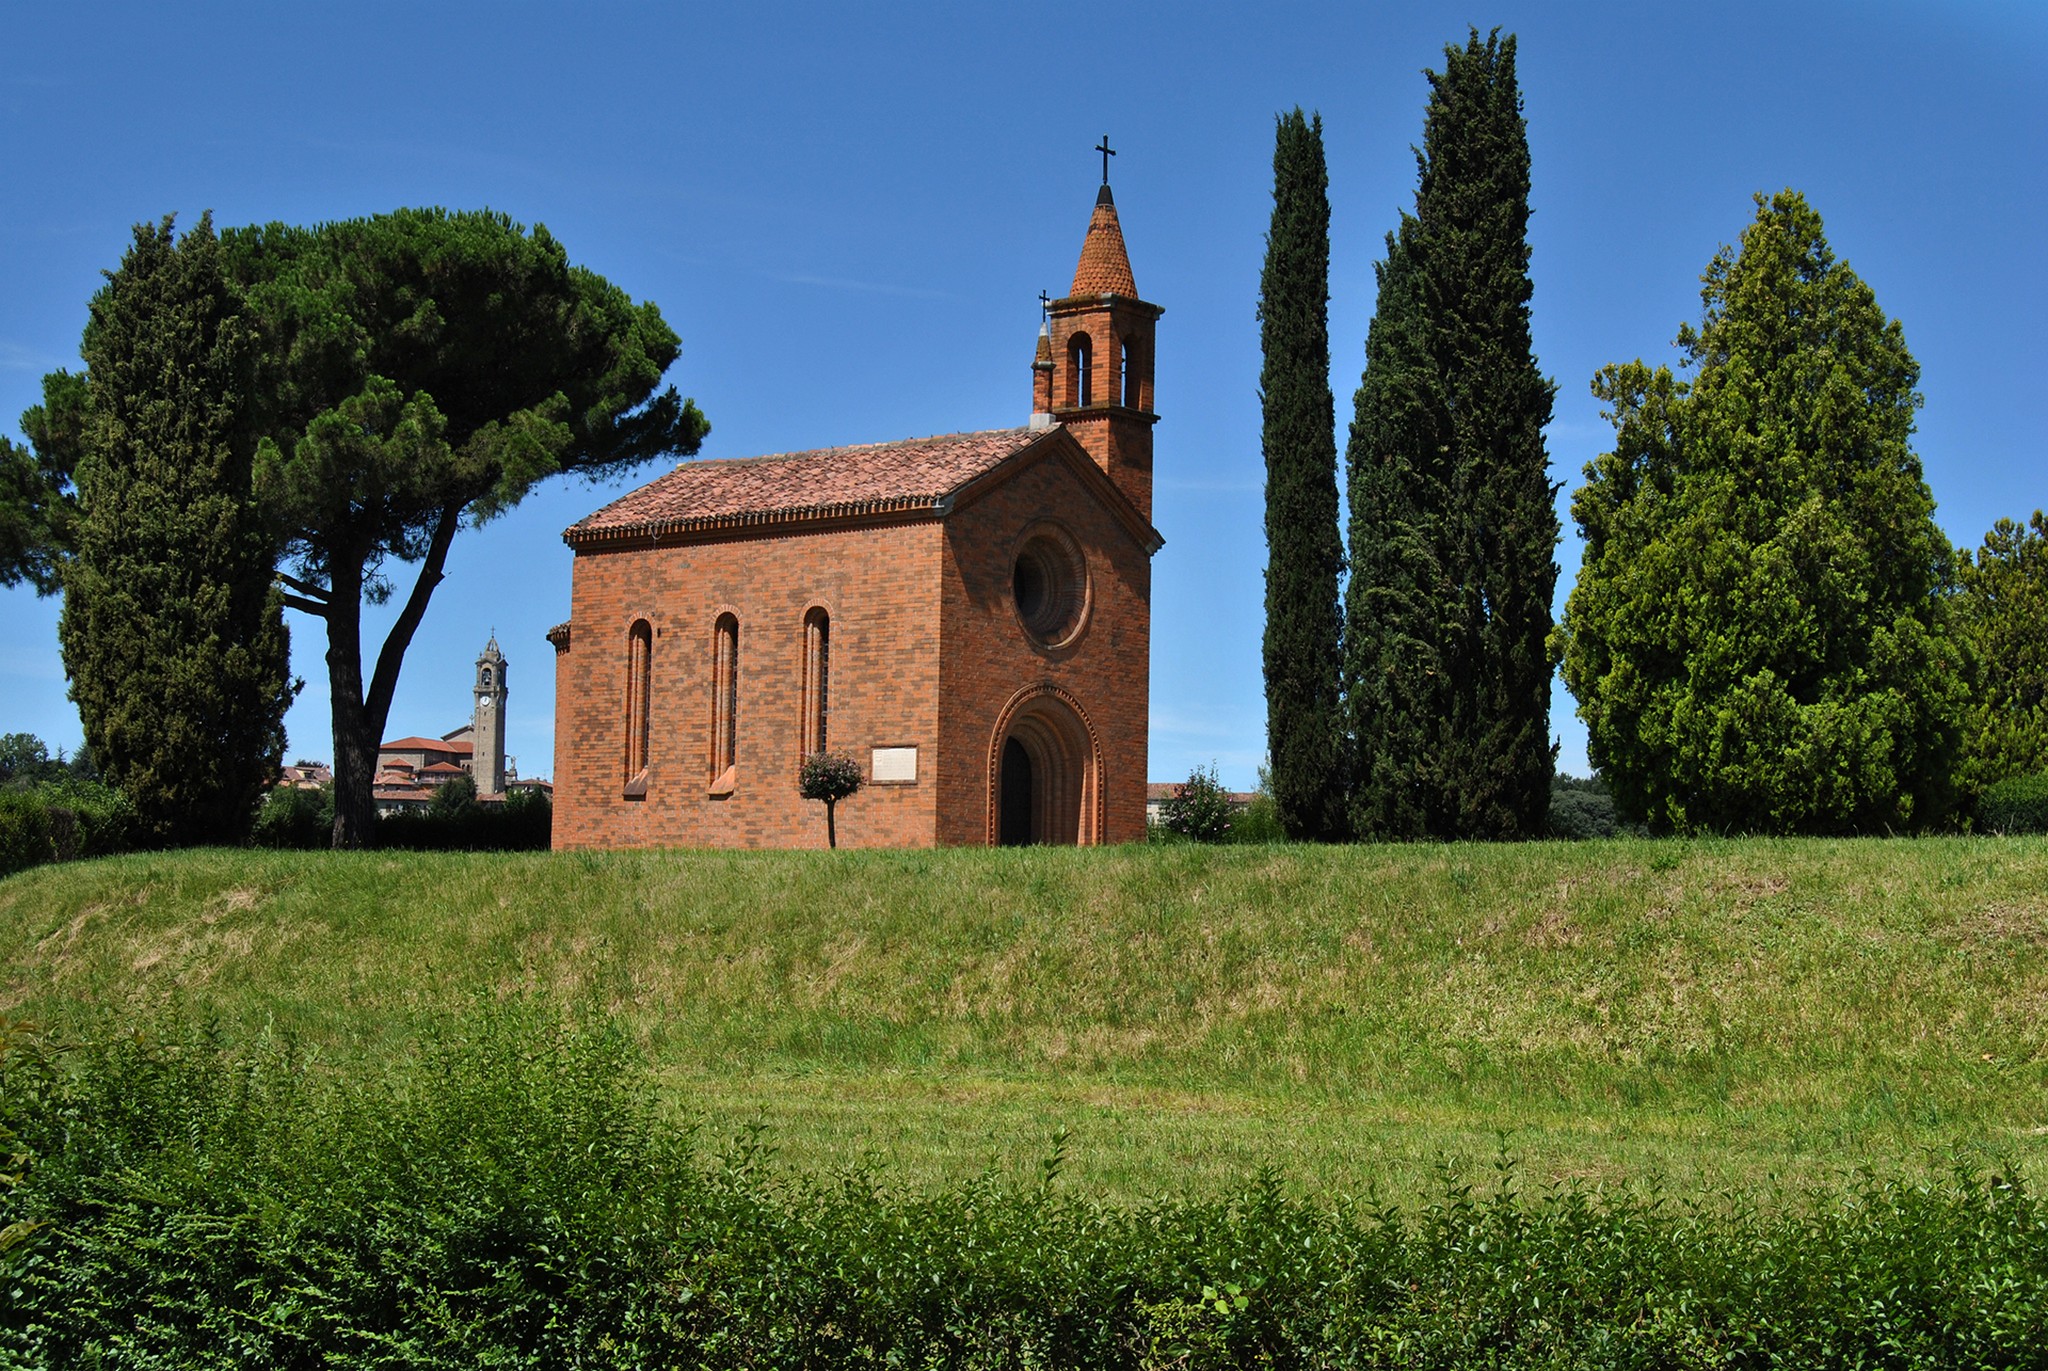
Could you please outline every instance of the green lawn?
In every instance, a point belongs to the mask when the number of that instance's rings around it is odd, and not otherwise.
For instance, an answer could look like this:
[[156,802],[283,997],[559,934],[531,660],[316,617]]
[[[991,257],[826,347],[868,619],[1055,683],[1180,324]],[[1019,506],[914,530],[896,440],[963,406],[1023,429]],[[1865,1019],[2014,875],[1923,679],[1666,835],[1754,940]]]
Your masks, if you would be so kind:
[[1311,1191],[1430,1192],[1441,1160],[1481,1165],[1507,1146],[1532,1180],[1569,1175],[1623,1184],[1656,1173],[1685,1190],[1833,1181],[1848,1171],[1940,1169],[1956,1150],[2048,1177],[2048,843],[2036,838],[1906,841],[1694,841],[1389,847],[513,855],[180,853],[44,868],[0,881],[0,1012],[94,1034],[134,1024],[168,1003],[242,1031],[293,1032],[339,1070],[367,1070],[408,1048],[419,1022],[487,995],[527,990],[616,1016],[641,1038],[678,1104],[722,1137],[761,1120],[785,1162],[815,1171],[870,1159],[908,1182],[996,1170],[1028,1176],[1065,1128],[1068,1181],[1117,1198],[1224,1187],[1270,1161]]

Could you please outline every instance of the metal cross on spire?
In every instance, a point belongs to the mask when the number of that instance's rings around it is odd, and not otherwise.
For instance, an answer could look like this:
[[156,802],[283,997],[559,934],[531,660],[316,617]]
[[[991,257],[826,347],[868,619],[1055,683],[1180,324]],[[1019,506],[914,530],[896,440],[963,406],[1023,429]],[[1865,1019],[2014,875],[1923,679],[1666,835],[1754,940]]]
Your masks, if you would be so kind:
[[1049,316],[1050,296],[1043,288],[1039,293],[1038,299],[1041,305],[1041,320],[1042,324]]
[[1116,155],[1115,150],[1109,147],[1106,132],[1094,150],[1103,154],[1103,185],[1108,186],[1108,159],[1112,156]]

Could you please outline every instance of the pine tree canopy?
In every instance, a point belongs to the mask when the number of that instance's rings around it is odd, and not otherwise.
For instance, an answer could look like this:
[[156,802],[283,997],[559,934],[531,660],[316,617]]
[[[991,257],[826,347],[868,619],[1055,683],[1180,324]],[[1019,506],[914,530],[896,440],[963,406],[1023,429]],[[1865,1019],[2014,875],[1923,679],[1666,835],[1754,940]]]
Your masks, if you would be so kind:
[[[601,276],[574,265],[545,228],[524,229],[502,214],[419,209],[304,228],[276,224],[227,231],[217,243],[219,269],[246,325],[250,374],[234,393],[255,444],[252,481],[273,551],[287,566],[285,605],[325,620],[334,726],[337,844],[358,846],[371,836],[375,757],[404,655],[439,580],[455,532],[515,506],[538,481],[569,471],[606,479],[660,457],[692,455],[709,429],[697,407],[659,384],[680,343],[652,303],[635,303]],[[72,386],[101,385],[89,372],[87,381],[57,373],[46,379],[46,404],[23,418],[40,460],[61,472],[77,457]],[[397,618],[364,676],[361,605],[396,593],[390,571],[400,563],[416,566]],[[175,402],[204,407],[205,392],[185,386]],[[0,536],[11,506],[0,503]]]
[[44,377],[44,403],[22,414],[22,427],[31,444],[26,448],[0,436],[0,587],[26,583],[45,596],[61,589],[64,560],[72,550],[77,508],[73,479],[87,403],[85,377],[61,369]]
[[1636,362],[1606,367],[1592,383],[1616,429],[1616,448],[1592,462],[1571,507],[1587,549],[1558,634],[1566,677],[1589,731],[1589,751],[1625,816],[1667,831],[1886,832],[1940,824],[1954,807],[1953,768],[1963,707],[1964,657],[1949,625],[1954,553],[1933,522],[1933,501],[1911,447],[1918,373],[1898,323],[1885,318],[1869,288],[1829,250],[1818,213],[1792,190],[1763,199],[1736,252],[1723,247],[1703,274],[1703,321],[1677,338],[1692,380]]
[[1344,561],[1339,529],[1328,333],[1329,208],[1320,116],[1307,117],[1298,109],[1276,121],[1274,205],[1258,310],[1264,363],[1261,375],[1268,556],[1264,664],[1273,793],[1282,825],[1291,838],[1334,839],[1344,835],[1345,754],[1339,678],[1341,622],[1339,583]]
[[[237,842],[247,836],[261,791],[276,775],[283,746],[282,716],[292,694],[280,597],[273,583],[274,549],[252,497],[253,432],[248,421],[254,338],[221,268],[219,245],[206,218],[175,242],[169,220],[137,227],[133,246],[93,301],[82,349],[88,367],[83,399],[69,378],[53,377],[39,421],[28,425],[41,447],[74,453],[79,506],[74,558],[66,568],[60,645],[90,752],[107,779],[128,795],[147,834],[164,843]],[[58,422],[78,424],[66,438],[52,434]]]

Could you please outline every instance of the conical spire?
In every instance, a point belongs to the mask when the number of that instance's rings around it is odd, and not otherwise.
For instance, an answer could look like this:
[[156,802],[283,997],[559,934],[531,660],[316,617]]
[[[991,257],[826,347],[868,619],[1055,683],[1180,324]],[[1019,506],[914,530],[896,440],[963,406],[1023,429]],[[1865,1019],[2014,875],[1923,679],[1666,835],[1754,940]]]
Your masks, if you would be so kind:
[[1069,296],[1080,297],[1114,294],[1134,299],[1138,297],[1110,187],[1105,183],[1100,189]]

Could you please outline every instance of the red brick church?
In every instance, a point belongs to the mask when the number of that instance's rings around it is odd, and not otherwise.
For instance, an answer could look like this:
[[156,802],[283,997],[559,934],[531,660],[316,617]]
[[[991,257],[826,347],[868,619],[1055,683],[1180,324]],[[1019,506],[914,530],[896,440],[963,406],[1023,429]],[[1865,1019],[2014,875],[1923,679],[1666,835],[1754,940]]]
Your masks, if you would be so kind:
[[571,618],[548,634],[557,651],[555,846],[813,847],[825,845],[823,806],[799,798],[796,776],[805,755],[825,749],[856,757],[868,784],[837,808],[839,841],[850,846],[1092,844],[1142,839],[1145,829],[1151,558],[1163,541],[1151,523],[1154,335],[1161,309],[1138,298],[1111,191],[1104,179],[1068,297],[1051,302],[1032,366],[1033,412],[1024,427],[738,460],[689,462],[578,522],[563,534],[574,555]]

